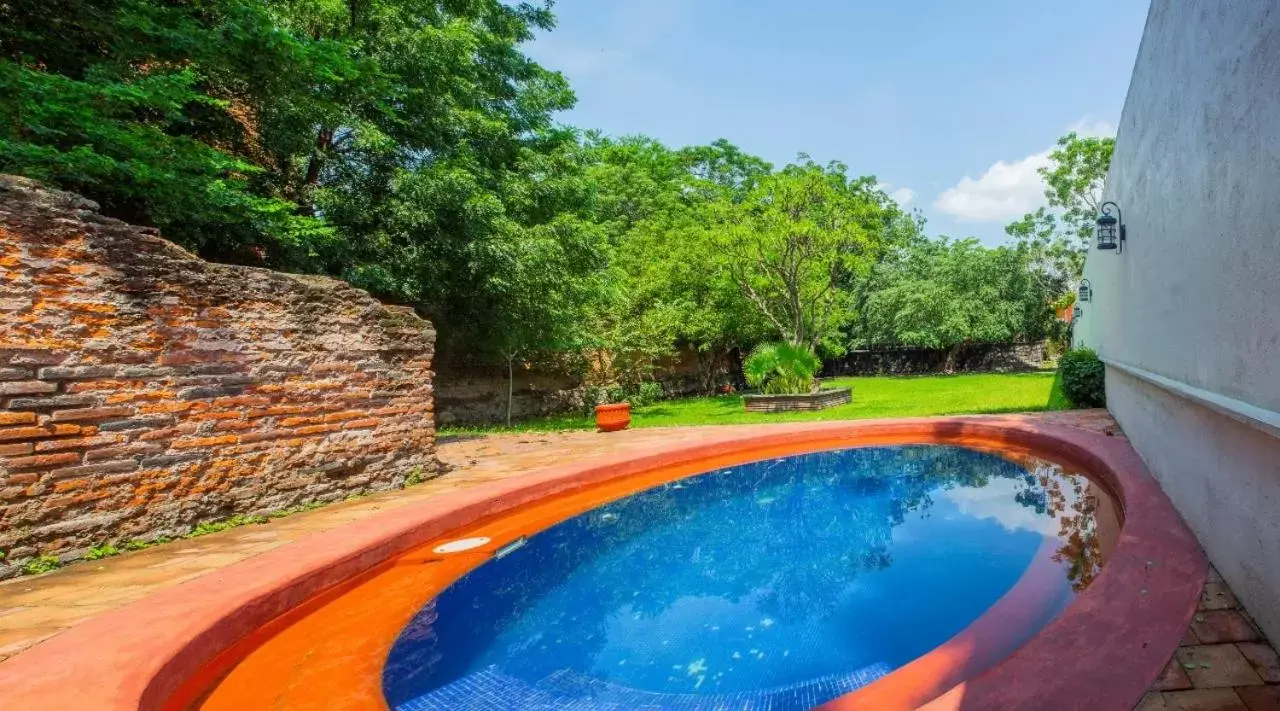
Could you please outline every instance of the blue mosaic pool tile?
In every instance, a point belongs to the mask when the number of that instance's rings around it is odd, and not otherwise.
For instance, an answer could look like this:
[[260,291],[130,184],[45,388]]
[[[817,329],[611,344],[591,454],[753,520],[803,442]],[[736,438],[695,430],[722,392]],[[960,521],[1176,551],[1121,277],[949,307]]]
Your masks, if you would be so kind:
[[504,674],[493,668],[470,674],[432,692],[395,706],[396,711],[803,711],[867,685],[889,673],[888,665],[878,664],[847,674],[830,676],[791,686],[768,690],[708,695],[654,693],[614,684],[566,670],[556,672],[535,685]]

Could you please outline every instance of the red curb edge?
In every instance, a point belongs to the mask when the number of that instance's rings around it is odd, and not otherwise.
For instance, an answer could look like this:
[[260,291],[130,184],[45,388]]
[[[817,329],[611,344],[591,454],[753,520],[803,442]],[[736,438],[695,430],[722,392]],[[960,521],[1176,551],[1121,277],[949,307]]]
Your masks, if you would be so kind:
[[[1129,711],[1158,677],[1194,614],[1208,566],[1199,544],[1127,441],[1017,416],[888,420],[764,426],[761,434],[707,435],[709,440],[644,457],[611,457],[562,466],[433,498],[313,535],[102,614],[0,664],[0,699],[6,709],[155,710],[208,662],[249,633],[309,599],[431,539],[485,517],[507,512],[541,498],[640,473],[748,448],[847,437],[855,447],[859,439],[888,436],[935,443],[975,441],[1022,450],[1084,470],[1114,493],[1124,515],[1119,541],[1099,576],[1061,615],[1010,656],[982,675],[960,683],[926,706],[930,711],[1011,709]],[[866,708],[853,692],[827,706],[832,709]]]

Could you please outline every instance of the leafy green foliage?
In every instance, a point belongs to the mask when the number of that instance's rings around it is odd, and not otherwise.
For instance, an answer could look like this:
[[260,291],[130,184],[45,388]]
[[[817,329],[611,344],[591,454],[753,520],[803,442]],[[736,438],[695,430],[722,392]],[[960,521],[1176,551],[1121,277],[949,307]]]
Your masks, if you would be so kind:
[[43,554],[32,558],[25,563],[22,569],[23,573],[29,575],[39,574],[51,572],[61,567],[61,562],[58,556],[50,554]]
[[1084,348],[1071,349],[1063,354],[1059,362],[1064,395],[1077,407],[1104,407],[1106,403],[1105,386],[1105,366],[1092,349]]
[[420,467],[416,467],[409,472],[405,479],[404,486],[407,487],[416,486],[424,481],[423,469]]
[[[166,236],[210,259],[336,276],[431,318],[439,333],[438,358],[503,362],[510,373],[533,362],[593,373],[593,385],[620,387],[619,399],[648,402],[657,365],[681,350],[697,354],[703,389],[714,389],[718,362],[763,341],[778,339],[829,355],[857,342],[947,343],[1035,335],[1041,292],[1067,292],[1080,265],[1080,245],[1062,237],[1085,224],[1111,152],[1107,140],[1064,137],[1045,175],[1057,213],[1042,211],[1009,229],[1020,242],[1016,254],[920,245],[923,221],[894,205],[871,176],[854,177],[840,162],[819,166],[806,157],[779,169],[726,141],[676,149],[644,136],[612,138],[559,125],[554,118],[576,101],[564,76],[531,60],[522,49],[535,33],[555,26],[549,3],[451,0],[12,0],[0,4],[0,168],[84,193],[114,217],[159,227]],[[994,298],[994,314],[979,318],[952,307]],[[999,280],[979,288],[959,272],[974,264]]]
[[1110,137],[1082,137],[1073,132],[1060,138],[1050,156],[1050,165],[1039,170],[1046,183],[1046,195],[1051,206],[1063,210],[1062,221],[1079,240],[1087,243],[1092,235],[1100,207],[1103,188],[1114,150],[1115,139]]
[[784,341],[812,349],[830,341],[850,318],[853,306],[851,284],[866,275],[885,249],[887,228],[898,210],[876,187],[874,177],[849,178],[845,165],[836,162],[824,167],[808,161],[766,176],[738,202],[724,201],[719,207],[721,230],[716,244],[729,258],[728,268],[746,298]]
[[239,514],[223,520],[198,524],[186,537],[194,538],[246,525],[261,524],[268,522],[269,518],[265,516],[254,516]]
[[89,550],[83,557],[84,560],[92,561],[114,556],[118,555],[123,551],[108,542],[100,545],[92,547]]
[[630,387],[625,387],[621,385],[601,386],[588,386],[584,393],[583,402],[587,416],[593,416],[595,406],[627,402],[634,407],[649,407],[663,398],[663,392],[661,384],[649,380]]
[[765,343],[757,346],[743,363],[743,370],[747,383],[767,394],[803,394],[811,391],[816,373],[821,367],[821,360],[807,347],[784,343]]
[[1026,249],[1014,247],[985,248],[974,239],[952,241],[944,238],[936,241],[921,241],[890,257],[876,269],[864,308],[861,335],[867,344],[915,346],[938,349],[953,349],[966,343],[1002,343],[1036,340],[1045,336],[1053,317],[1051,287],[1035,272]]
[[[16,0],[0,10],[0,97],[0,171],[19,173],[95,197],[111,215],[160,227],[172,239],[211,255],[248,257],[247,248],[275,245],[295,247],[327,241],[333,234],[320,222],[297,214],[293,203],[256,186],[267,170],[248,153],[235,147],[251,128],[237,123],[248,99],[236,87],[271,85],[255,80],[306,59],[298,42],[277,32],[261,6],[246,0],[164,4],[139,0],[109,0],[100,4],[66,0],[50,3]],[[309,90],[309,86],[279,87],[289,98]]]
[[1050,156],[1050,164],[1038,170],[1046,185],[1045,195],[1050,208],[1041,208],[1006,226],[1006,232],[1031,255],[1036,268],[1050,279],[1059,293],[1069,291],[1079,279],[1093,235],[1105,181],[1114,149],[1114,138],[1081,137],[1073,132],[1060,138]]

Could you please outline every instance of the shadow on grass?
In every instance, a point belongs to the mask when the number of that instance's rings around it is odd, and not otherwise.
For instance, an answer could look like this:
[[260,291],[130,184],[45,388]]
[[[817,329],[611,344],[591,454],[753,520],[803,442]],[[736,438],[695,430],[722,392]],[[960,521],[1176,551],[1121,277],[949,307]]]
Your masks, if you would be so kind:
[[854,381],[872,379],[909,381],[916,380],[929,380],[979,378],[994,376],[1005,378],[1035,379],[1047,376],[1050,370],[1022,370],[1021,371],[989,372],[922,373],[902,374],[845,375],[820,378],[823,383],[832,383],[838,381]]
[[1074,409],[1073,403],[1066,397],[1063,386],[1061,370],[1055,372],[1047,404],[1045,409],[1053,411]]

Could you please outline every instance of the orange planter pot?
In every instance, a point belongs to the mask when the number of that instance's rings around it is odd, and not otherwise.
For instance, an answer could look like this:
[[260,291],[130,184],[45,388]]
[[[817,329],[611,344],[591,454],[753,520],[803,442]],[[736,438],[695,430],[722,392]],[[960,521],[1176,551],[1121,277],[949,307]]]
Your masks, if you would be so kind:
[[630,403],[611,404],[599,405],[595,407],[597,429],[601,432],[608,432],[619,431],[627,428],[631,422]]

